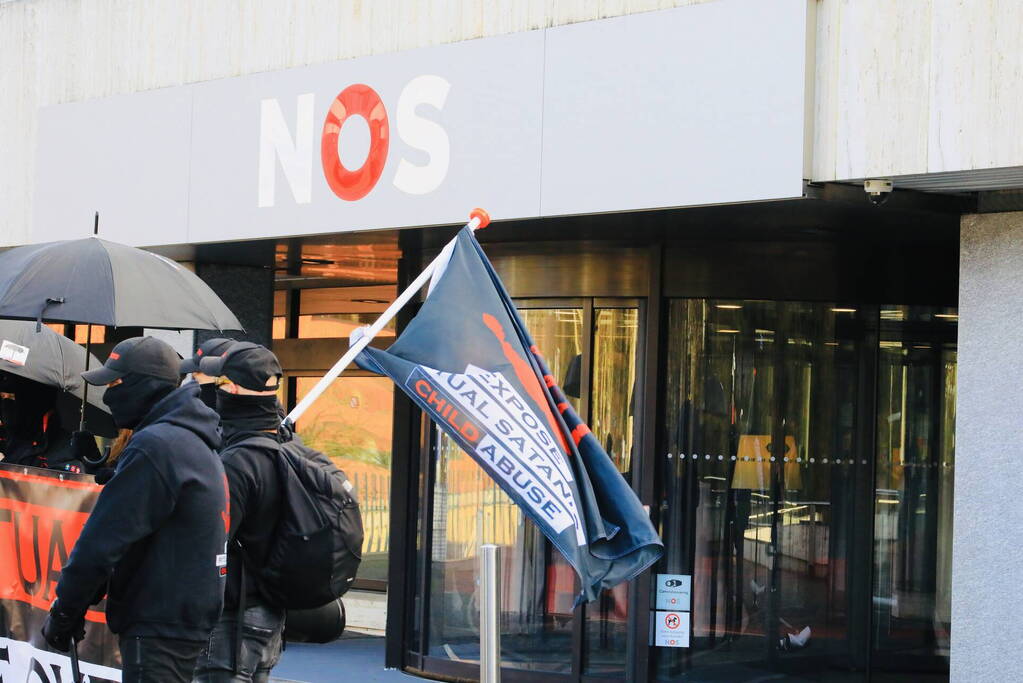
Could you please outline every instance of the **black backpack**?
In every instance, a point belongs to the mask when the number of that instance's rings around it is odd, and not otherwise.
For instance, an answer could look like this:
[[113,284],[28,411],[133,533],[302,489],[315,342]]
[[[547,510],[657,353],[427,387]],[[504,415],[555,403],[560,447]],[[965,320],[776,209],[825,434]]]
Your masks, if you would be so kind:
[[248,439],[276,452],[274,460],[281,485],[282,499],[281,513],[264,566],[246,566],[257,578],[260,591],[271,605],[289,609],[308,609],[322,606],[342,596],[351,586],[361,561],[364,532],[360,509],[349,480],[325,455],[305,445],[297,436],[283,431],[280,442],[268,436],[253,435]]

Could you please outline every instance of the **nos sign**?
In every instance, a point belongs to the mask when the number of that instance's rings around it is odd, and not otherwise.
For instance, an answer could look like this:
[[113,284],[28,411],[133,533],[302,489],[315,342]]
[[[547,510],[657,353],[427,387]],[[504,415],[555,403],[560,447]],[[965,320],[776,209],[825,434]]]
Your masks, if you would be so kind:
[[[399,190],[411,195],[426,195],[440,186],[447,175],[450,159],[450,143],[446,130],[438,123],[424,116],[424,110],[442,111],[449,92],[451,83],[438,75],[420,75],[405,84],[390,113],[385,103],[373,88],[361,83],[348,86],[320,110],[313,92],[298,95],[295,102],[295,128],[290,130],[278,98],[262,99],[260,105],[258,196],[258,207],[274,207],[277,199],[276,168],[279,163],[295,204],[311,203],[314,160],[314,136],[317,113],[323,117],[319,135],[319,168],[330,190],[341,200],[356,201],[370,193],[381,179],[388,158],[392,129],[406,145],[423,152],[430,160],[422,166],[402,158],[389,181]],[[368,134],[368,145],[349,134],[360,124]]]

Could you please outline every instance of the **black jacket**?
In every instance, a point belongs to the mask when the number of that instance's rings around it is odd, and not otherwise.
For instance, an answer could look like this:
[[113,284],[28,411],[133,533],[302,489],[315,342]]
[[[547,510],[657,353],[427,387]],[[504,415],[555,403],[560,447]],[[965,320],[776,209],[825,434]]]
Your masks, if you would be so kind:
[[[274,459],[277,455],[279,437],[274,433],[235,430],[230,422],[224,421],[224,445],[221,456],[229,484],[231,515],[230,538],[228,553],[228,578],[225,596],[225,611],[235,611],[239,606],[240,583],[244,561],[236,540],[241,544],[249,561],[256,567],[263,566],[267,557],[280,514],[282,501],[280,483]],[[249,572],[246,577],[246,606],[262,602],[255,577]]]
[[0,435],[0,452],[4,454],[3,461],[12,464],[72,471],[81,471],[81,462],[77,459],[75,451],[71,446],[71,433],[63,428],[56,411],[50,411],[43,419],[43,426],[38,434],[30,438],[22,438],[9,434]]
[[62,572],[56,592],[66,613],[84,612],[109,579],[106,614],[110,630],[121,635],[165,637],[196,641],[205,641],[221,615],[226,570],[224,557],[229,520],[226,476],[215,450],[219,445],[218,416],[198,399],[198,385],[190,384],[174,390],[155,405],[143,419],[119,459],[114,477],[106,484]]

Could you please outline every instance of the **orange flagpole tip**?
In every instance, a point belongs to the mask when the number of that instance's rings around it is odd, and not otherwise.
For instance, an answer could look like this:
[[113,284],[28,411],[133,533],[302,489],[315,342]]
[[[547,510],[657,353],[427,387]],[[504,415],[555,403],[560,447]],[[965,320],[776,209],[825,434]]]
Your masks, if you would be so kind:
[[477,207],[470,212],[470,219],[478,219],[479,224],[477,229],[482,229],[488,226],[491,219],[489,214],[486,210]]

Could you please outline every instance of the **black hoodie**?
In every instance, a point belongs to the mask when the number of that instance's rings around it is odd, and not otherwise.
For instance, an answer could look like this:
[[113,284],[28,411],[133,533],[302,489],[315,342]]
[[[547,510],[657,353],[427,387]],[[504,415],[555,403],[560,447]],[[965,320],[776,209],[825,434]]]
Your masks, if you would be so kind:
[[145,415],[119,459],[115,474],[105,486],[63,570],[56,590],[62,609],[69,614],[84,613],[108,580],[107,623],[112,631],[123,636],[151,636],[206,641],[222,611],[226,569],[225,551],[229,518],[226,476],[215,450],[219,445],[218,415],[200,402],[198,386],[190,383],[169,393]]
[[[280,516],[282,494],[274,459],[277,455],[279,437],[276,431],[280,425],[274,397],[234,396],[220,391],[218,397],[224,440],[221,456],[228,478],[232,513],[230,535],[233,542],[228,547],[228,580],[225,592],[225,611],[236,611],[239,607],[241,586],[240,581],[244,563],[239,544],[244,548],[250,562],[260,566],[266,561]],[[245,605],[263,604],[257,582],[250,572],[246,577]]]

